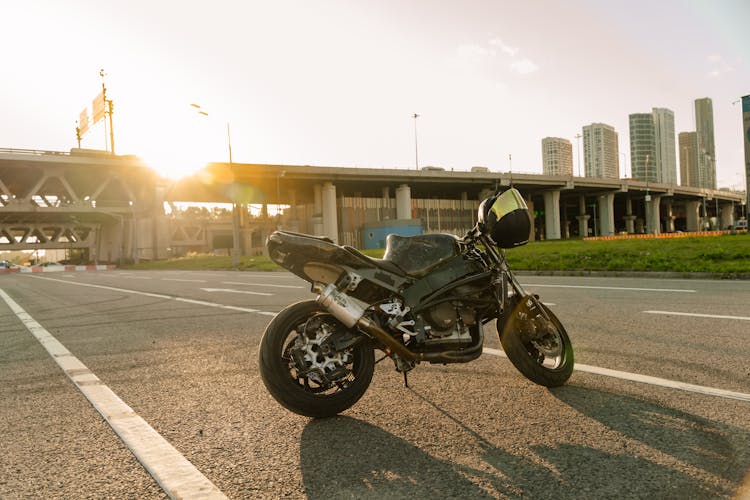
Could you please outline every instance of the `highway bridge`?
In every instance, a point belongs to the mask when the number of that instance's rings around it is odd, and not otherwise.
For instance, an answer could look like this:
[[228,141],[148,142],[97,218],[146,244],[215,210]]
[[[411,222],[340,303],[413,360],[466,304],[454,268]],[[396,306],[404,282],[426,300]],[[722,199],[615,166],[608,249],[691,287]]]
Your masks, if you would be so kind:
[[277,227],[321,235],[362,248],[381,245],[383,232],[451,232],[460,235],[474,224],[479,201],[496,190],[514,186],[523,194],[534,216],[531,239],[554,239],[623,233],[652,233],[727,228],[745,214],[744,193],[651,183],[629,179],[607,179],[494,172],[479,168],[462,171],[435,169],[414,170],[233,163],[211,163],[195,175],[176,181],[162,179],[136,156],[115,156],[104,152],[73,149],[69,152],[0,149],[0,250],[78,249],[92,262],[134,261],[232,247],[233,223],[232,216],[184,216],[168,209],[177,202],[233,203],[236,207],[240,252],[260,252],[266,236]]

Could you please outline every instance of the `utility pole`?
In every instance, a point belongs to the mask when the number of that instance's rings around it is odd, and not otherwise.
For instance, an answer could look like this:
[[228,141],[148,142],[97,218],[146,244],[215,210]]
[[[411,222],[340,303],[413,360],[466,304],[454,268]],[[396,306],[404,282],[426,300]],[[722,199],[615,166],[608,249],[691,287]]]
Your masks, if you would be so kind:
[[580,140],[582,136],[579,132],[575,137],[577,140],[577,168],[579,176],[579,177],[583,176],[581,175],[580,156]]
[[[110,149],[112,154],[115,155],[115,146],[113,126],[113,102],[110,98],[109,101],[106,96],[106,88],[104,78],[106,74],[102,68],[99,73],[102,80],[102,93],[103,99],[105,106],[105,114],[107,114],[109,119],[109,127]],[[106,124],[105,126],[105,138],[106,136]]]
[[417,132],[417,118],[420,116],[416,113],[413,114],[414,122],[414,127],[415,149],[415,166],[416,170],[419,170],[418,161],[418,153]]

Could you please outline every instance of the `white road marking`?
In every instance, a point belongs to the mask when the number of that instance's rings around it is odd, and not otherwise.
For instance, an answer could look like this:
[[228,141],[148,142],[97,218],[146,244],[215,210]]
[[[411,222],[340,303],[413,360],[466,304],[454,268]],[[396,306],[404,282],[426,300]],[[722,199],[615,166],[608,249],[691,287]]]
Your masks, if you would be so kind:
[[129,276],[131,275],[123,276],[125,275],[121,276],[127,279],[144,279],[148,280],[153,279],[152,277],[144,276]]
[[[677,381],[644,375],[637,374],[576,363],[575,370],[590,373],[663,387],[683,390],[689,392],[740,400],[750,402],[750,394],[743,393],[708,387],[685,383]],[[483,352],[493,355],[507,358],[507,355],[501,350],[489,348],[484,348]]]
[[151,297],[197,304],[224,309],[275,316],[278,313],[260,311],[256,309],[227,305],[203,301],[189,299],[173,296],[140,291],[108,286],[75,282],[38,276],[32,276],[32,278],[59,282],[71,285],[97,288],[126,293]]
[[668,315],[685,316],[696,317],[708,318],[721,319],[730,319],[750,321],[750,317],[741,316],[721,315],[706,314],[696,313],[676,312],[672,311],[660,311],[650,310],[648,311],[643,311],[643,313],[655,314]]
[[161,278],[161,280],[167,281],[188,282],[197,282],[204,283],[208,280],[192,279],[188,279],[168,278]]
[[260,286],[280,288],[294,288],[299,289],[306,288],[302,286],[288,285],[280,285],[261,283],[236,282],[222,282],[222,284],[236,285],[253,286]]
[[697,290],[685,289],[673,289],[651,288],[612,287],[602,286],[565,285],[539,284],[523,283],[523,287],[537,287],[560,288],[587,289],[613,290],[636,291],[672,292],[679,293],[695,293]]
[[241,290],[230,289],[218,288],[200,288],[201,290],[212,293],[213,292],[237,293],[244,294],[258,295],[265,296],[270,296],[274,294],[262,292],[257,292]]
[[78,389],[107,422],[141,464],[171,498],[210,498],[223,499],[227,497],[191,463],[126,404],[62,344],[41,325],[37,322],[4,291],[0,289],[0,296],[30,332],[40,343]]

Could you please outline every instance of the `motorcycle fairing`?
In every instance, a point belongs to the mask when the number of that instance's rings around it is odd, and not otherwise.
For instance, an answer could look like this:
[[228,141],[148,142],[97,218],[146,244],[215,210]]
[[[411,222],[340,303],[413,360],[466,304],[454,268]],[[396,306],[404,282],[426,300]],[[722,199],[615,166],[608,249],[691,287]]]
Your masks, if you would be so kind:
[[431,270],[445,261],[459,254],[458,238],[454,235],[442,234],[431,234],[412,236],[402,236],[394,234],[388,234],[386,241],[386,249],[383,260],[392,262],[405,271],[409,276],[421,278],[428,274]]
[[267,245],[270,258],[281,266],[310,283],[321,282],[325,284],[335,283],[346,273],[353,273],[374,283],[378,287],[367,294],[364,287],[357,286],[350,294],[361,300],[374,300],[387,297],[389,293],[397,293],[404,286],[412,281],[404,275],[403,271],[391,272],[399,269],[390,262],[383,266],[381,261],[365,256],[352,248],[339,246],[324,238],[283,231],[275,231],[270,237]]
[[[406,305],[412,308],[418,307],[425,297],[468,275],[476,274],[482,272],[482,268],[477,262],[465,259],[460,255],[457,255],[447,260],[442,261],[440,268],[435,270],[416,282],[405,290],[403,293]],[[445,236],[443,235],[430,235],[433,236]]]

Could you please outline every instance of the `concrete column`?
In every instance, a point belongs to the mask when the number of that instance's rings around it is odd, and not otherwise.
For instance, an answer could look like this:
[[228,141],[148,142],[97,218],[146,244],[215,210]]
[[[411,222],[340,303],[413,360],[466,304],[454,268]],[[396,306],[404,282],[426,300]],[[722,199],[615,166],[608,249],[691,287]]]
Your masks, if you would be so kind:
[[636,216],[634,215],[628,215],[624,217],[626,228],[626,232],[629,234],[633,234],[635,231],[635,222]]
[[322,186],[316,183],[313,187],[313,213],[312,218],[313,234],[317,236],[324,236],[325,234],[323,225],[322,204]]
[[665,202],[665,224],[666,226],[665,231],[672,234],[675,230],[674,223],[675,216],[674,218],[673,213],[672,200],[671,199]]
[[409,220],[412,219],[411,200],[411,193],[410,186],[403,184],[396,189],[396,215],[399,220],[405,219]]
[[651,200],[646,202],[646,232],[649,234],[660,234],[660,202],[661,196],[655,195],[651,195]]
[[534,206],[533,200],[530,197],[525,199],[529,211],[530,223],[530,230],[529,241],[535,241],[536,239],[535,227]]
[[700,231],[700,220],[699,213],[701,202],[699,201],[685,201],[686,221],[686,227],[687,231],[691,232],[695,232]]
[[605,236],[609,236],[614,235],[615,231],[614,214],[614,201],[615,193],[606,193],[599,196],[599,201],[598,205],[599,215],[600,235]]
[[560,190],[550,191],[544,192],[545,227],[546,225],[545,235],[548,240],[561,238],[560,221],[560,207],[559,203],[560,195]]
[[721,215],[721,219],[720,229],[726,229],[730,226],[734,227],[734,204],[723,204],[720,209]]
[[633,234],[635,231],[635,222],[636,216],[633,215],[632,210],[632,200],[629,195],[626,198],[626,215],[624,219],[626,227],[626,232],[629,234]]
[[579,225],[579,233],[580,237],[588,237],[588,222],[591,216],[587,215],[580,215],[575,217],[577,218]]
[[337,220],[336,197],[336,186],[329,182],[326,182],[323,186],[321,191],[322,199],[322,214],[323,234],[331,239],[335,242],[338,242],[338,227]]
[[585,196],[581,195],[579,198],[579,214],[576,218],[579,224],[579,233],[580,237],[588,237],[588,223],[590,216],[586,214],[586,205]]

